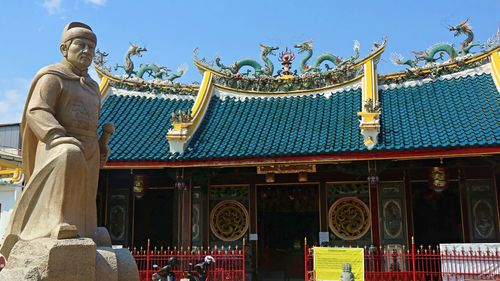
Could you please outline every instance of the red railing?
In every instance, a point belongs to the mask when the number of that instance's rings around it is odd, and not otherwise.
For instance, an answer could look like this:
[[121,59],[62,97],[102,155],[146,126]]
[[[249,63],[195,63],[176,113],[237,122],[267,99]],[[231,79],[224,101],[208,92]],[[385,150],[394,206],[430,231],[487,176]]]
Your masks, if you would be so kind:
[[[465,243],[459,250],[446,248],[442,249],[429,247],[415,247],[413,242],[410,248],[390,246],[377,248],[373,247],[364,249],[365,280],[370,281],[443,281],[478,280],[500,280],[500,251],[498,247],[491,249],[485,247],[481,248],[477,247],[473,248]],[[309,248],[306,241],[304,249],[305,263],[305,281],[315,281],[313,252],[312,248]]]
[[153,268],[155,264],[160,268],[167,264],[168,259],[175,257],[181,264],[175,265],[173,271],[176,276],[176,280],[183,278],[188,271],[193,269],[189,264],[197,264],[203,262],[205,256],[210,255],[215,259],[215,264],[208,265],[207,276],[207,281],[231,280],[238,281],[245,281],[245,242],[243,239],[243,247],[221,247],[201,248],[193,249],[189,248],[185,249],[181,248],[150,248],[149,241],[146,249],[135,249],[131,252],[138,266],[141,281],[150,281],[152,274],[158,270]]

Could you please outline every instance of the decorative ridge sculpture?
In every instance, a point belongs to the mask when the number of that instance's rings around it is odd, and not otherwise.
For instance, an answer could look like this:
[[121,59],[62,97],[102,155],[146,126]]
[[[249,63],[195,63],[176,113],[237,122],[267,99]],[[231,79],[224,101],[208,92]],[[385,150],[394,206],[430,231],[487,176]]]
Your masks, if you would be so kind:
[[[254,73],[255,77],[266,76],[272,76],[274,71],[274,65],[271,60],[267,57],[270,55],[275,55],[274,52],[279,49],[278,47],[263,45],[265,44],[260,44],[261,50],[261,58],[265,64],[263,69],[261,65],[256,60],[250,59],[243,59],[235,62],[233,66],[230,67],[226,66],[220,62],[220,57],[217,57],[215,60],[216,65],[224,72],[228,72],[231,74],[237,74],[242,67],[247,66],[254,68]],[[250,70],[244,75],[249,76]]]
[[[321,72],[320,68],[322,63],[328,61],[332,63],[335,67],[339,67],[347,64],[352,63],[359,58],[360,52],[360,43],[356,40],[353,47],[355,54],[348,58],[344,60],[339,56],[328,53],[324,53],[319,55],[311,67],[307,63],[313,54],[312,39],[299,44],[294,45],[295,48],[299,49],[299,53],[306,52],[306,56],[301,60],[300,65],[300,69],[303,74],[310,72]],[[326,71],[332,70],[333,68],[327,64],[325,64]]]
[[455,26],[449,26],[449,31],[455,31],[454,36],[456,37],[463,34],[467,36],[460,44],[461,48],[457,51],[453,44],[447,43],[438,43],[433,45],[424,51],[413,51],[415,58],[405,60],[403,56],[399,54],[392,54],[392,60],[395,65],[407,65],[413,68],[418,67],[419,62],[423,61],[426,65],[429,64],[435,63],[439,60],[443,60],[444,54],[447,54],[450,60],[455,61],[458,57],[462,57],[470,54],[473,47],[478,47],[483,51],[487,45],[472,41],[474,38],[474,34],[471,27],[468,22],[469,18]]

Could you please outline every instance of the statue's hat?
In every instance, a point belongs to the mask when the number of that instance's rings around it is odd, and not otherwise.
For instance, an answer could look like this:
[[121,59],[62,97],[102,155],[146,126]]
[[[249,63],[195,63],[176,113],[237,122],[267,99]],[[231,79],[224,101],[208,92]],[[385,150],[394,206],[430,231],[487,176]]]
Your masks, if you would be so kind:
[[95,34],[89,26],[83,23],[79,22],[69,22],[71,23],[67,24],[63,30],[62,34],[61,43],[64,43],[70,40],[77,38],[85,38],[97,43],[97,39]]

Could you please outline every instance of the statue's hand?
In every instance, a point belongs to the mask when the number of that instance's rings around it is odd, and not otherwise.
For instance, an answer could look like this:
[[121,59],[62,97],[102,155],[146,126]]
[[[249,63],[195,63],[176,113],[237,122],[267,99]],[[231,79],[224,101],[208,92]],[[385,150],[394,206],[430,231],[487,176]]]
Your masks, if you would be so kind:
[[52,148],[58,145],[63,144],[71,144],[75,145],[81,149],[82,150],[83,150],[83,146],[81,142],[75,138],[73,137],[62,136],[55,138],[51,139],[48,143],[49,148]]

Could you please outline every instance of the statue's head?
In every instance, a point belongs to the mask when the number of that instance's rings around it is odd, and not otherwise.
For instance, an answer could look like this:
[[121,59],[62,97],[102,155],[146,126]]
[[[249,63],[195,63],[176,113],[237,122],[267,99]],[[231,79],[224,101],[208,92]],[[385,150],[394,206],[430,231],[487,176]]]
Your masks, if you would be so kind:
[[95,50],[97,42],[97,39],[95,34],[89,26],[80,22],[72,22],[65,26],[62,34],[60,50],[66,61],[73,65],[76,69],[83,71],[88,69],[92,62],[95,54]]

